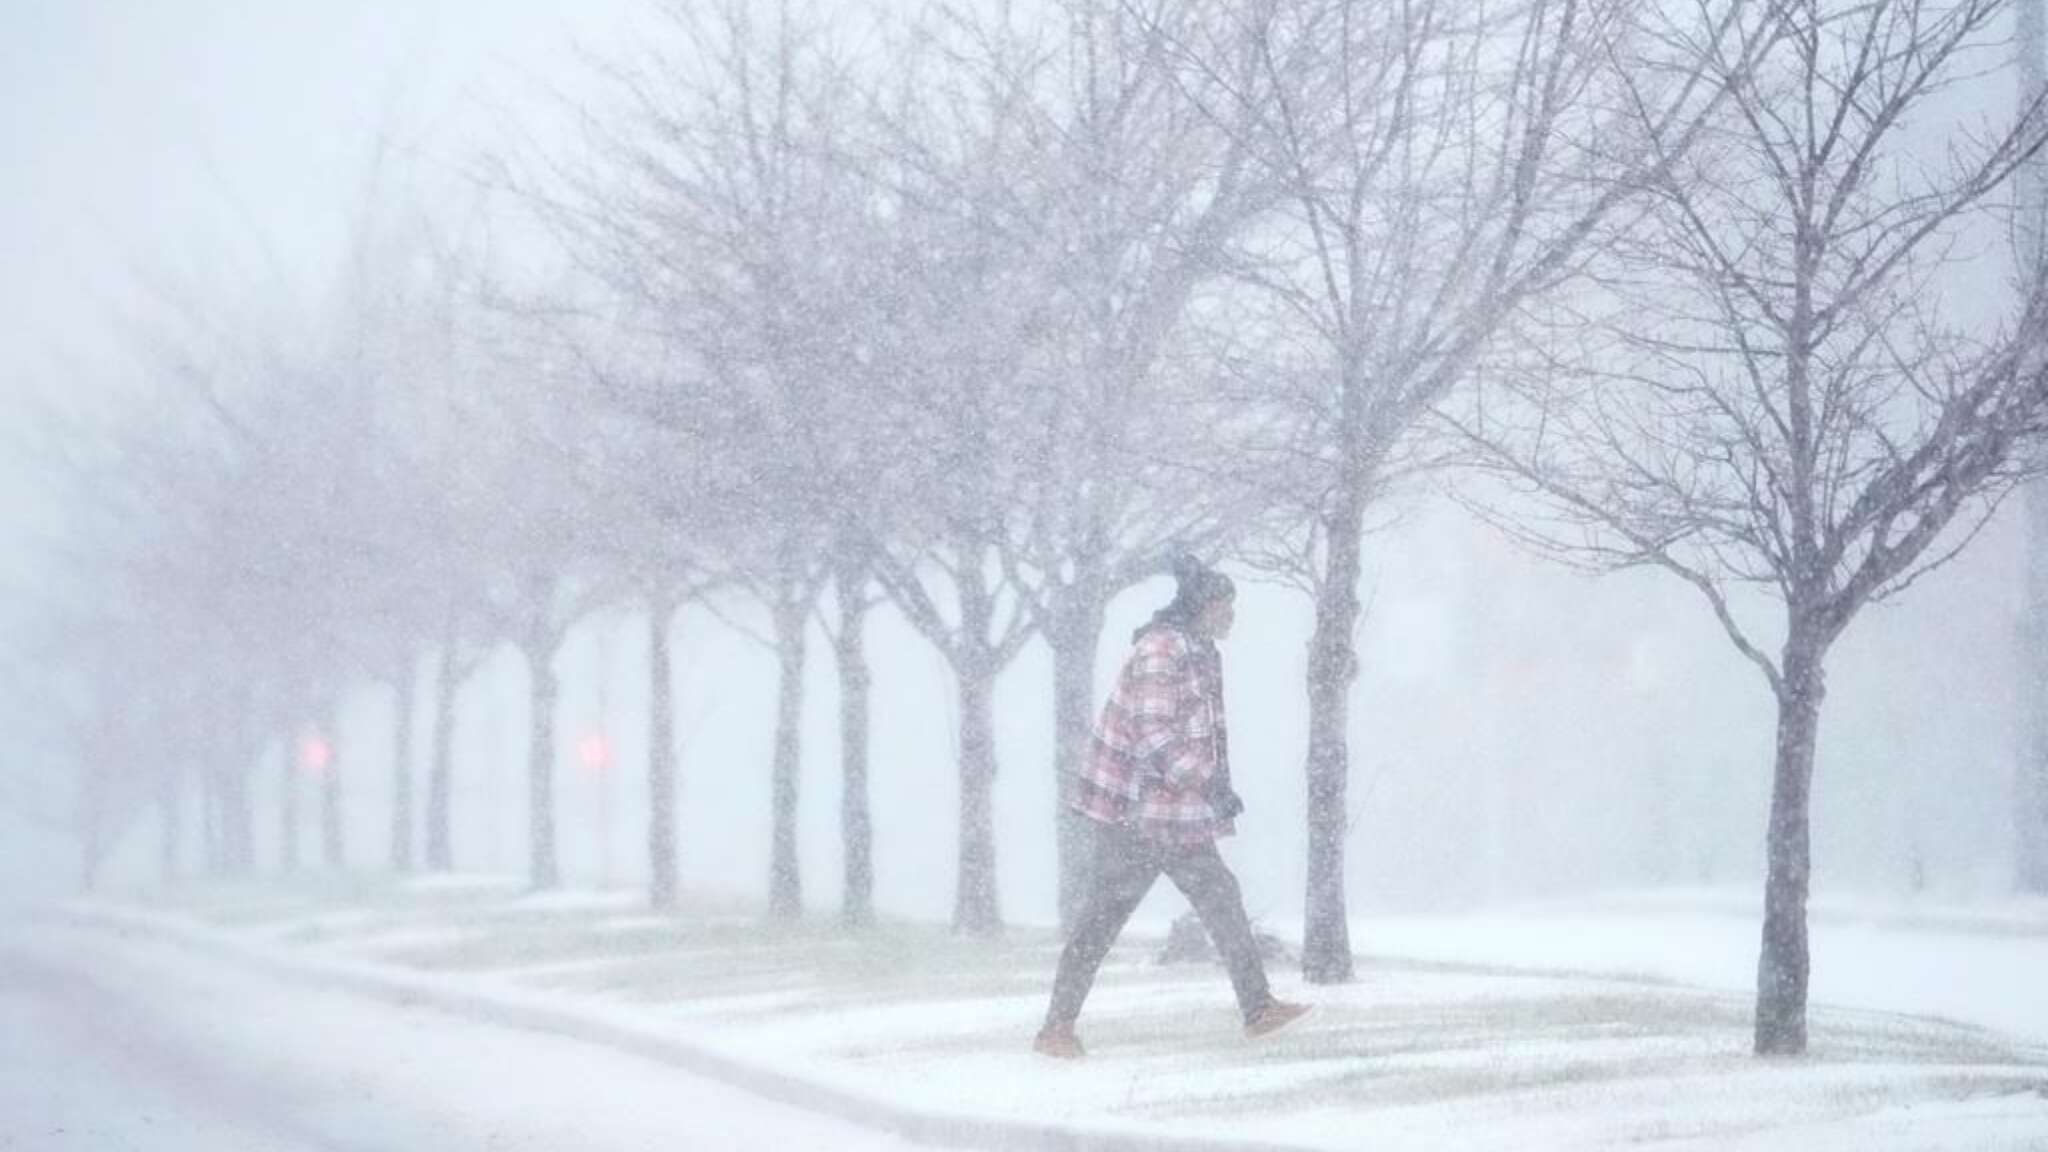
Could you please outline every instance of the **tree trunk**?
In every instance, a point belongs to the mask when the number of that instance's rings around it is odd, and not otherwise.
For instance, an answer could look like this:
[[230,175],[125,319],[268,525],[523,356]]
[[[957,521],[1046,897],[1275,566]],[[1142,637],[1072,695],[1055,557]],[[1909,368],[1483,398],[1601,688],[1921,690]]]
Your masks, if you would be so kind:
[[252,874],[255,868],[253,800],[249,777],[250,769],[246,760],[238,760],[223,778],[223,823],[226,870],[233,875],[244,876]]
[[1102,597],[1080,585],[1064,593],[1053,606],[1051,631],[1047,637],[1053,660],[1056,789],[1055,834],[1058,874],[1058,916],[1063,931],[1072,927],[1081,912],[1093,866],[1094,839],[1092,822],[1069,807],[1074,780],[1083,773],[1091,742],[1095,659],[1106,608]]
[[656,589],[649,597],[650,629],[649,664],[649,746],[648,781],[650,810],[648,832],[650,872],[650,906],[661,911],[675,908],[678,897],[676,783],[677,774],[670,641],[670,630],[676,610],[668,594]]
[[2019,761],[2015,768],[2013,789],[2015,889],[2024,894],[2048,895],[2048,480],[2035,479],[2024,492],[2022,502],[2026,532],[2023,615],[2022,620],[2021,741]]
[[[2022,641],[2022,745],[2014,779],[2015,885],[2022,894],[2048,895],[2048,480],[2036,478],[2023,491],[2025,535]],[[2048,234],[2048,156],[2037,155],[2028,163],[2019,180],[2018,258],[2025,284],[2033,285],[2042,274],[2044,232]],[[2025,0],[2017,6],[2017,31],[2021,108],[2027,112],[2048,92],[2048,0]]]
[[802,895],[797,840],[797,813],[801,759],[801,722],[807,620],[802,595],[792,583],[782,588],[773,614],[778,658],[778,706],[772,765],[772,815],[769,907],[771,918],[794,919],[802,913]]
[[260,746],[259,734],[248,708],[239,706],[230,698],[217,699],[214,715],[220,740],[217,755],[224,766],[221,779],[221,823],[225,871],[236,876],[249,876],[255,872],[255,819],[253,789],[254,750]]
[[281,872],[288,874],[297,870],[300,862],[300,831],[299,808],[300,770],[297,747],[288,739],[284,742],[279,785],[279,867]]
[[346,864],[343,831],[340,761],[337,754],[331,753],[322,771],[322,817],[321,826],[324,865],[331,870],[342,870]]
[[865,650],[867,570],[857,562],[848,562],[837,575],[840,627],[835,652],[839,680],[841,757],[843,781],[841,823],[844,864],[844,890],[841,915],[844,926],[857,929],[872,924],[874,918],[873,895],[872,830],[868,783],[869,759],[870,677]]
[[167,772],[159,785],[158,802],[161,821],[161,878],[165,886],[175,886],[181,879],[183,844],[183,827],[177,773]]
[[[535,891],[553,889],[559,884],[554,807],[555,715],[560,686],[553,665],[556,636],[543,624],[537,624],[529,631],[525,652],[530,671],[531,693],[528,776],[529,790],[529,885]],[[546,608],[536,608],[536,614],[544,613]]]
[[411,873],[415,866],[413,781],[411,749],[416,686],[417,663],[412,652],[408,649],[399,661],[394,676],[393,779],[390,865],[393,871],[402,875]]
[[[2029,679],[2032,696],[2025,704],[2028,725],[2021,763],[2016,772],[2014,801],[2015,841],[2015,887],[2020,893],[2048,897],[2048,702],[2040,699],[2048,693],[2048,651],[2029,655],[2034,664]],[[2048,499],[2048,493],[2029,492],[2027,500]],[[2048,555],[2033,557],[2031,563],[2048,565]],[[2048,618],[2048,606],[2029,610]]]
[[1806,1009],[1810,963],[1806,917],[1810,874],[1810,796],[1819,712],[1824,692],[1822,645],[1810,635],[1810,625],[1794,617],[1785,649],[1778,698],[1779,715],[1773,790],[1768,829],[1765,914],[1759,963],[1754,1048],[1757,1055],[1797,1055],[1806,1051]]
[[1305,929],[1302,963],[1304,976],[1310,983],[1339,983],[1352,979],[1353,969],[1345,891],[1345,860],[1348,825],[1348,694],[1357,669],[1353,635],[1360,609],[1357,592],[1360,575],[1360,508],[1355,499],[1343,501],[1336,515],[1327,522],[1327,565],[1318,602],[1307,668],[1309,735],[1306,766],[1308,845]]
[[106,775],[110,770],[102,755],[91,753],[76,798],[77,841],[79,846],[79,880],[81,892],[89,894],[97,890],[100,870],[106,853],[108,786]]
[[456,715],[457,666],[454,614],[450,613],[444,632],[435,678],[432,759],[428,784],[425,838],[426,865],[430,871],[446,872],[452,869],[451,811],[453,733]]
[[198,775],[201,788],[201,828],[202,850],[205,872],[209,877],[218,877],[223,873],[225,857],[221,816],[220,790],[217,771],[210,763],[202,765]]
[[957,543],[962,562],[957,578],[960,612],[959,640],[953,658],[958,700],[960,800],[954,931],[987,937],[999,933],[1002,926],[996,887],[996,863],[992,811],[992,788],[996,767],[993,745],[991,699],[996,667],[988,640],[995,607],[984,576],[985,546],[979,535],[969,530]]
[[960,706],[960,813],[958,875],[953,925],[957,932],[984,937],[999,934],[1002,928],[996,885],[996,861],[992,814],[992,788],[996,767],[993,750],[991,701],[993,678],[985,658],[964,660],[957,677]]

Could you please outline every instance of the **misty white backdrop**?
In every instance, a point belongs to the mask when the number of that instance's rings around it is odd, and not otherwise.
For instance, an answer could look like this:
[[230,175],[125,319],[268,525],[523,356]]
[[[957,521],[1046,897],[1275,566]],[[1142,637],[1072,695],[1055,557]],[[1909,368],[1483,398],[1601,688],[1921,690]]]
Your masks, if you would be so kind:
[[[132,373],[118,317],[147,305],[137,279],[230,297],[250,290],[313,311],[338,262],[374,135],[397,138],[411,182],[459,190],[469,150],[510,126],[538,132],[587,74],[575,49],[629,41],[640,6],[461,0],[287,6],[200,0],[163,5],[107,0],[6,0],[0,24],[0,383]],[[1440,499],[1414,496],[1399,523],[1369,539],[1360,677],[1354,689],[1350,896],[1356,908],[1448,908],[1594,887],[1706,883],[1758,888],[1773,732],[1770,696],[1689,590],[1652,572],[1587,579],[1519,555]],[[2008,889],[2019,566],[2017,520],[2008,509],[1958,563],[1856,622],[1832,658],[1815,785],[1815,889],[1876,888],[1969,897]],[[749,894],[766,891],[773,670],[771,655],[700,608],[676,622],[680,867],[685,887]],[[1250,810],[1229,853],[1255,916],[1286,922],[1301,916],[1306,601],[1233,568],[1243,589],[1237,631],[1225,647],[1235,771]],[[878,904],[886,911],[939,918],[951,904],[957,793],[949,681],[937,656],[885,608],[871,622],[875,682],[872,784]],[[624,613],[586,622],[562,650],[560,853],[570,883],[631,882],[644,871],[645,618]],[[1050,661],[1036,645],[998,682],[996,815],[1003,912],[1014,920],[1051,920],[1053,879]],[[507,649],[485,663],[462,691],[456,740],[455,863],[461,870],[523,872],[525,668]],[[806,706],[801,848],[806,903],[832,908],[839,888],[836,702],[824,645],[813,641]],[[373,870],[386,858],[390,693],[380,688],[351,696],[334,719],[352,863]],[[68,883],[69,859],[49,838],[17,825],[0,835],[9,888]],[[26,536],[62,516],[13,464],[0,460],[0,530]],[[1134,625],[1168,594],[1162,580],[1119,599],[1098,652],[1098,703]],[[601,724],[617,742],[617,768],[600,783],[579,770],[574,743]],[[274,860],[276,761],[257,774],[258,860]],[[138,879],[154,871],[156,829],[145,819],[127,835],[120,862]],[[8,548],[0,575],[33,584],[21,549]],[[610,788],[609,836],[600,836],[599,787]],[[428,716],[422,714],[414,749],[425,766]]]
[[[1417,497],[1408,516],[1372,539],[1355,716],[1349,895],[1355,910],[1448,910],[1604,888],[1666,885],[1760,887],[1774,717],[1767,691],[1688,590],[1653,572],[1587,578],[1521,553],[1440,500]],[[1816,891],[1917,892],[1946,899],[1998,896],[2009,889],[2018,527],[2002,517],[1966,557],[1854,627],[1832,663],[1815,789]],[[773,655],[740,629],[761,624],[735,607],[684,610],[673,627],[679,754],[679,860],[685,889],[746,897],[766,896],[774,672]],[[1298,923],[1304,872],[1304,658],[1311,620],[1301,595],[1241,571],[1238,627],[1224,646],[1234,775],[1250,809],[1227,849],[1255,918]],[[628,606],[579,625],[559,655],[557,813],[563,874],[570,885],[636,884],[645,876],[646,616]],[[951,681],[937,655],[886,607],[870,620],[875,692],[871,773],[878,905],[886,912],[940,920],[952,905],[957,797]],[[482,664],[460,693],[455,733],[454,846],[457,870],[524,875],[527,670],[508,647]],[[1000,768],[995,791],[1001,897],[1011,920],[1050,923],[1054,906],[1050,661],[1036,643],[1001,680],[995,704]],[[806,688],[800,847],[807,907],[836,908],[841,876],[836,681],[815,635]],[[388,858],[392,691],[379,685],[351,695],[332,720],[351,865],[372,872]],[[1097,656],[1099,703],[1137,625],[1172,592],[1164,577],[1118,599]],[[280,745],[255,778],[259,862],[274,860]],[[158,829],[148,816],[131,831],[119,864],[139,882],[155,876]],[[614,767],[593,774],[580,759],[580,741],[600,731],[614,742]],[[301,844],[317,844],[316,783],[301,775]],[[413,732],[416,769],[425,772],[431,719],[423,712]],[[1184,904],[1163,884],[1144,915],[1172,915]]]

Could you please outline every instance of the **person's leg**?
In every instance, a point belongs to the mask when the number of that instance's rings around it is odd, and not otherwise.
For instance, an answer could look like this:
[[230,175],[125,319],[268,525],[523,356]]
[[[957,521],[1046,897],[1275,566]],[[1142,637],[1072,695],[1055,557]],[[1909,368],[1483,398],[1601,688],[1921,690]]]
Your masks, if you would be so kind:
[[1164,862],[1164,870],[1179,890],[1186,895],[1225,961],[1241,1011],[1248,1024],[1273,999],[1243,902],[1240,887],[1213,843],[1171,853]]
[[1046,1019],[1046,1029],[1070,1028],[1077,1019],[1097,972],[1114,941],[1158,875],[1158,857],[1134,836],[1120,829],[1101,829],[1096,837],[1098,849],[1087,901],[1061,956]]

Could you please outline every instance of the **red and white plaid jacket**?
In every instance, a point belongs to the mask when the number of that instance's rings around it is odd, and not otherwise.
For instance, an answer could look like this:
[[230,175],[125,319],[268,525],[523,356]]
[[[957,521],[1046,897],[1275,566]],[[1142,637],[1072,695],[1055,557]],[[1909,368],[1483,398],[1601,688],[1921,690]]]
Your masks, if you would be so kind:
[[1087,761],[1072,790],[1069,806],[1099,823],[1131,827],[1145,837],[1185,844],[1198,843],[1233,833],[1231,821],[1219,819],[1208,795],[1211,783],[1228,774],[1220,659],[1213,644],[1198,644],[1181,630],[1166,624],[1148,627],[1137,640],[1096,725]]

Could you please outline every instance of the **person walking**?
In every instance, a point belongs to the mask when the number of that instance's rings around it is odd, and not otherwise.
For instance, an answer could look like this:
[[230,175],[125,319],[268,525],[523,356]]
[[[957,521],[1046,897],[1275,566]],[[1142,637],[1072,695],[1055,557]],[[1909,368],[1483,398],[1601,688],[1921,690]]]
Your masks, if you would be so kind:
[[1162,873],[1187,897],[1225,960],[1248,1038],[1267,1035],[1304,1015],[1310,1005],[1281,1001],[1271,994],[1237,881],[1217,849],[1217,838],[1231,834],[1244,805],[1231,786],[1218,640],[1226,639],[1234,622],[1234,583],[1190,556],[1175,562],[1176,596],[1133,636],[1134,648],[1097,723],[1084,769],[1073,782],[1069,805],[1096,824],[1097,857],[1084,908],[1062,952],[1044,1024],[1033,1047],[1045,1056],[1075,1060],[1085,1053],[1074,1028],[1100,965],[1129,918]]

